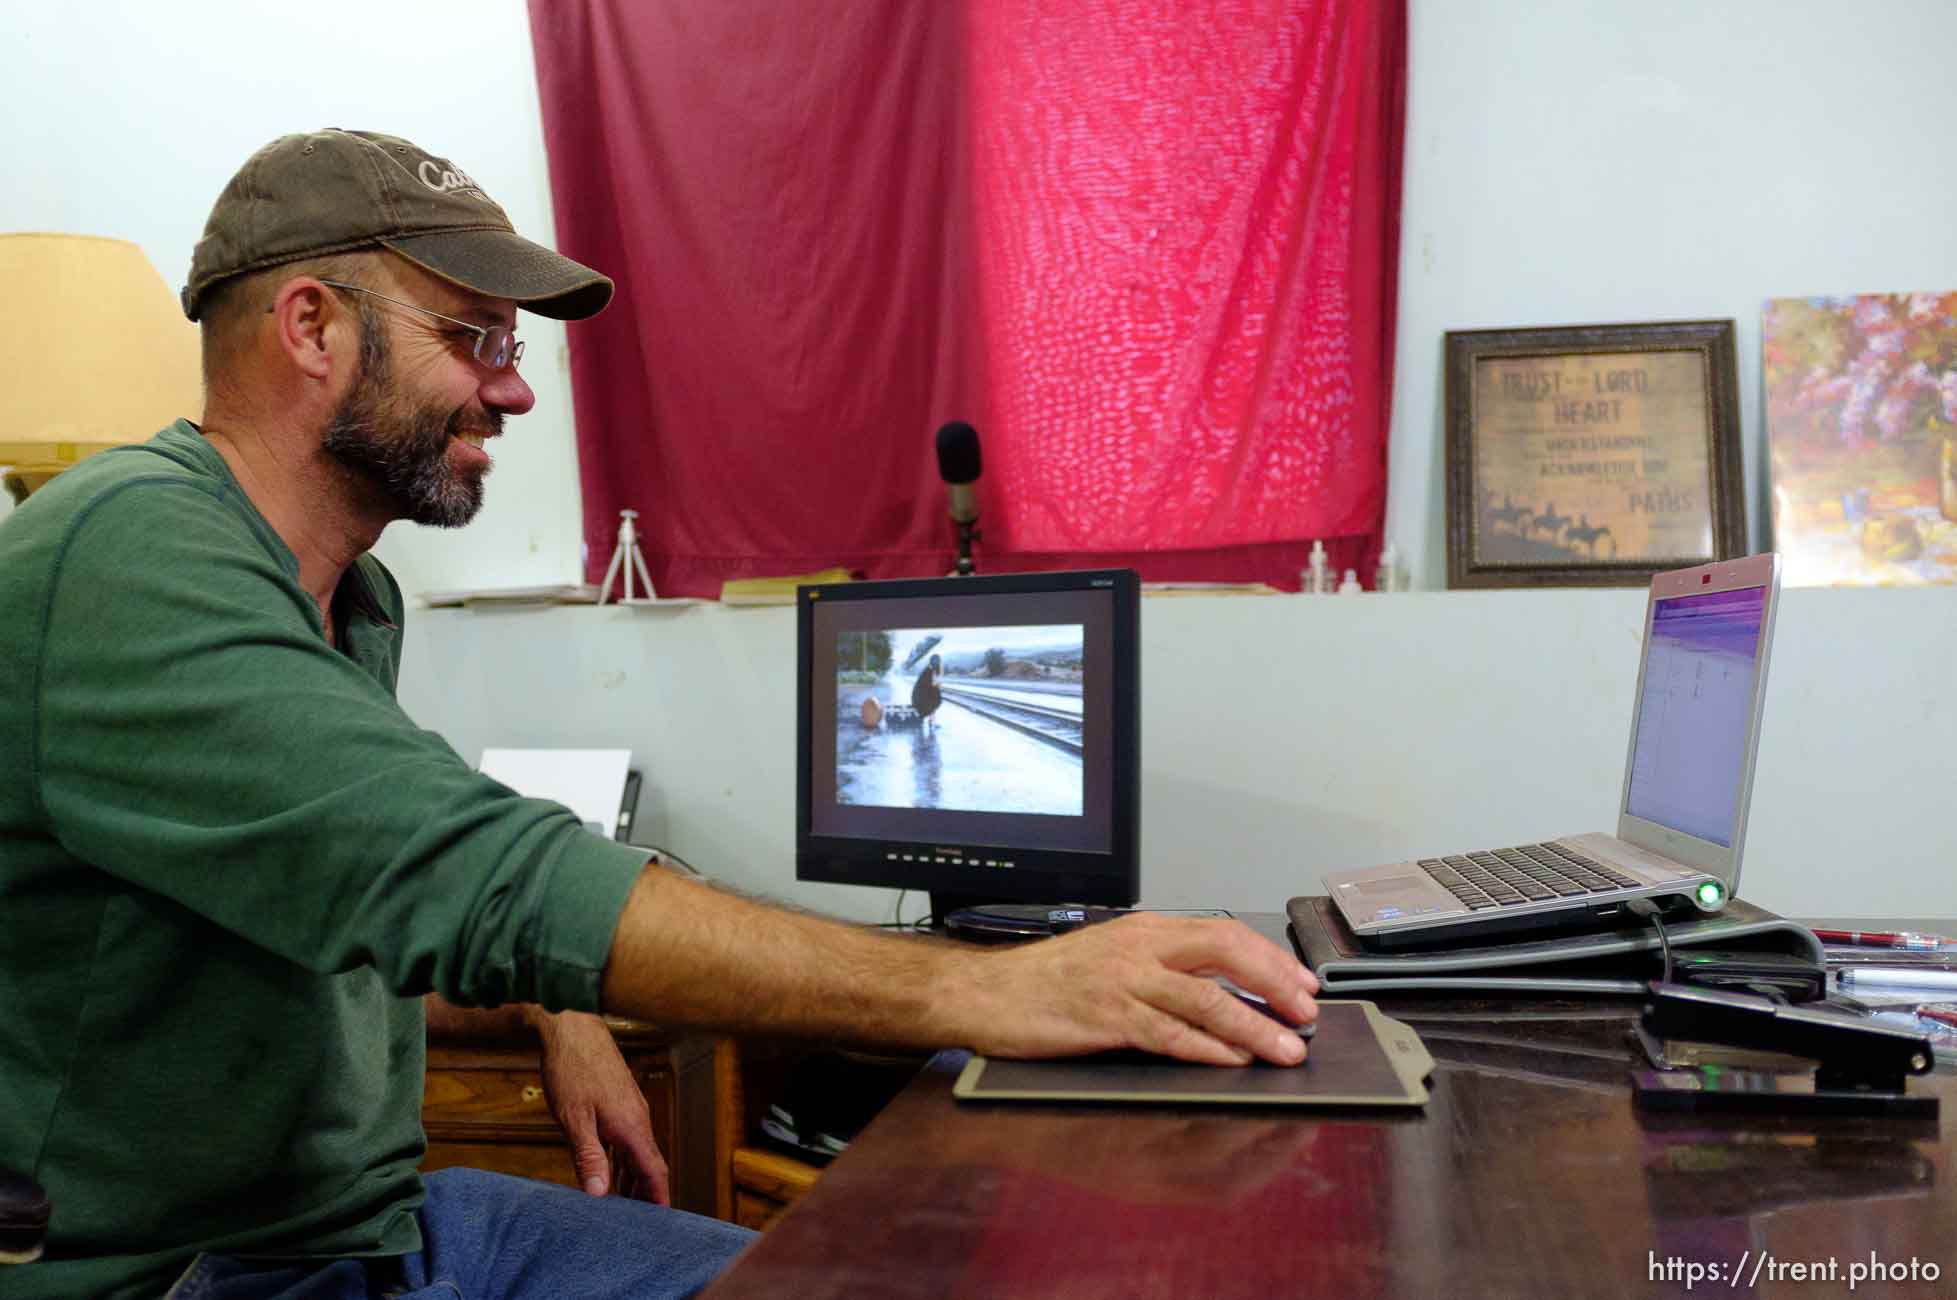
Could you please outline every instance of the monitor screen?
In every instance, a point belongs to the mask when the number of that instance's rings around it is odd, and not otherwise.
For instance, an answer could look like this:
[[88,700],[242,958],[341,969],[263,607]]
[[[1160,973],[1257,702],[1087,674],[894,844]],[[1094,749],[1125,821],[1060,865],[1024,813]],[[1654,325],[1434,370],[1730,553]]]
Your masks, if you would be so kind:
[[799,629],[798,879],[931,891],[934,910],[980,902],[1077,902],[1125,905],[1135,902],[1138,759],[1137,625],[1139,584],[1129,570],[840,584],[801,590]]
[[1722,847],[1731,848],[1755,711],[1755,694],[1768,588],[1747,588],[1655,600],[1637,712],[1625,812]]

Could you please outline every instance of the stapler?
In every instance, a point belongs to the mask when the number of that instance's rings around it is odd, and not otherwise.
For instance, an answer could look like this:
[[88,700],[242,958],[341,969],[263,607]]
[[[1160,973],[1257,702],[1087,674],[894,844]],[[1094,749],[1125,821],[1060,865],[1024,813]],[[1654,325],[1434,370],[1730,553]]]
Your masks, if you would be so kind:
[[1736,1069],[1706,1063],[1687,1069],[1633,1071],[1634,1093],[1639,1107],[1663,1110],[1762,1110],[1786,1113],[1879,1115],[1929,1118],[1940,1113],[1936,1095],[1907,1092],[1908,1076],[1927,1074],[1935,1063],[1930,1037],[1910,1029],[1822,1010],[1786,1005],[1763,996],[1653,980],[1641,1018],[1643,1028],[1657,1038],[1719,1044],[1784,1054],[1816,1062],[1812,1074]]

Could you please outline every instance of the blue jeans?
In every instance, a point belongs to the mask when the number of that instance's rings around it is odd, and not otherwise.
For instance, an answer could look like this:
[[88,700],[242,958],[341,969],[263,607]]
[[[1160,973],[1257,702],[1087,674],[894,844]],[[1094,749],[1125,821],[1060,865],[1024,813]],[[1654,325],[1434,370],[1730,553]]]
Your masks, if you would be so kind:
[[592,1197],[567,1187],[456,1167],[426,1177],[427,1200],[418,1213],[423,1243],[421,1251],[400,1258],[271,1264],[266,1261],[202,1255],[169,1293],[168,1300],[554,1300],[561,1297],[679,1297],[695,1295],[720,1273],[757,1234],[733,1224],[618,1197]]

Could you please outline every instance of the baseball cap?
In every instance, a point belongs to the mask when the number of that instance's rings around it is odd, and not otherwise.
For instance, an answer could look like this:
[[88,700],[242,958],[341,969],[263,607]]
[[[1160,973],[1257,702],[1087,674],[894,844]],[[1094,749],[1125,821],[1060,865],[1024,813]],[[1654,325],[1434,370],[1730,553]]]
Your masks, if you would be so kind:
[[384,248],[465,289],[514,302],[538,314],[562,320],[583,319],[603,309],[613,296],[614,282],[598,272],[516,234],[506,214],[461,167],[396,136],[331,128],[314,133],[285,135],[258,150],[230,180],[212,209],[179,299],[187,318],[197,320],[209,290],[219,281],[292,261],[368,248]]

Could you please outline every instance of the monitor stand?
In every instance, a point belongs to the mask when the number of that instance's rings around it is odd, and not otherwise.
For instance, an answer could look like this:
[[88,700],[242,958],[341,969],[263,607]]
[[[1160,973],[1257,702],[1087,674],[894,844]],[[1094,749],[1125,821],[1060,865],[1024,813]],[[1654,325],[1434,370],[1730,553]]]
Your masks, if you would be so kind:
[[985,902],[980,899],[932,892],[931,897],[931,925],[957,937],[985,941],[1006,941],[1045,937],[1124,914],[1124,909],[1061,903],[1049,904]]

